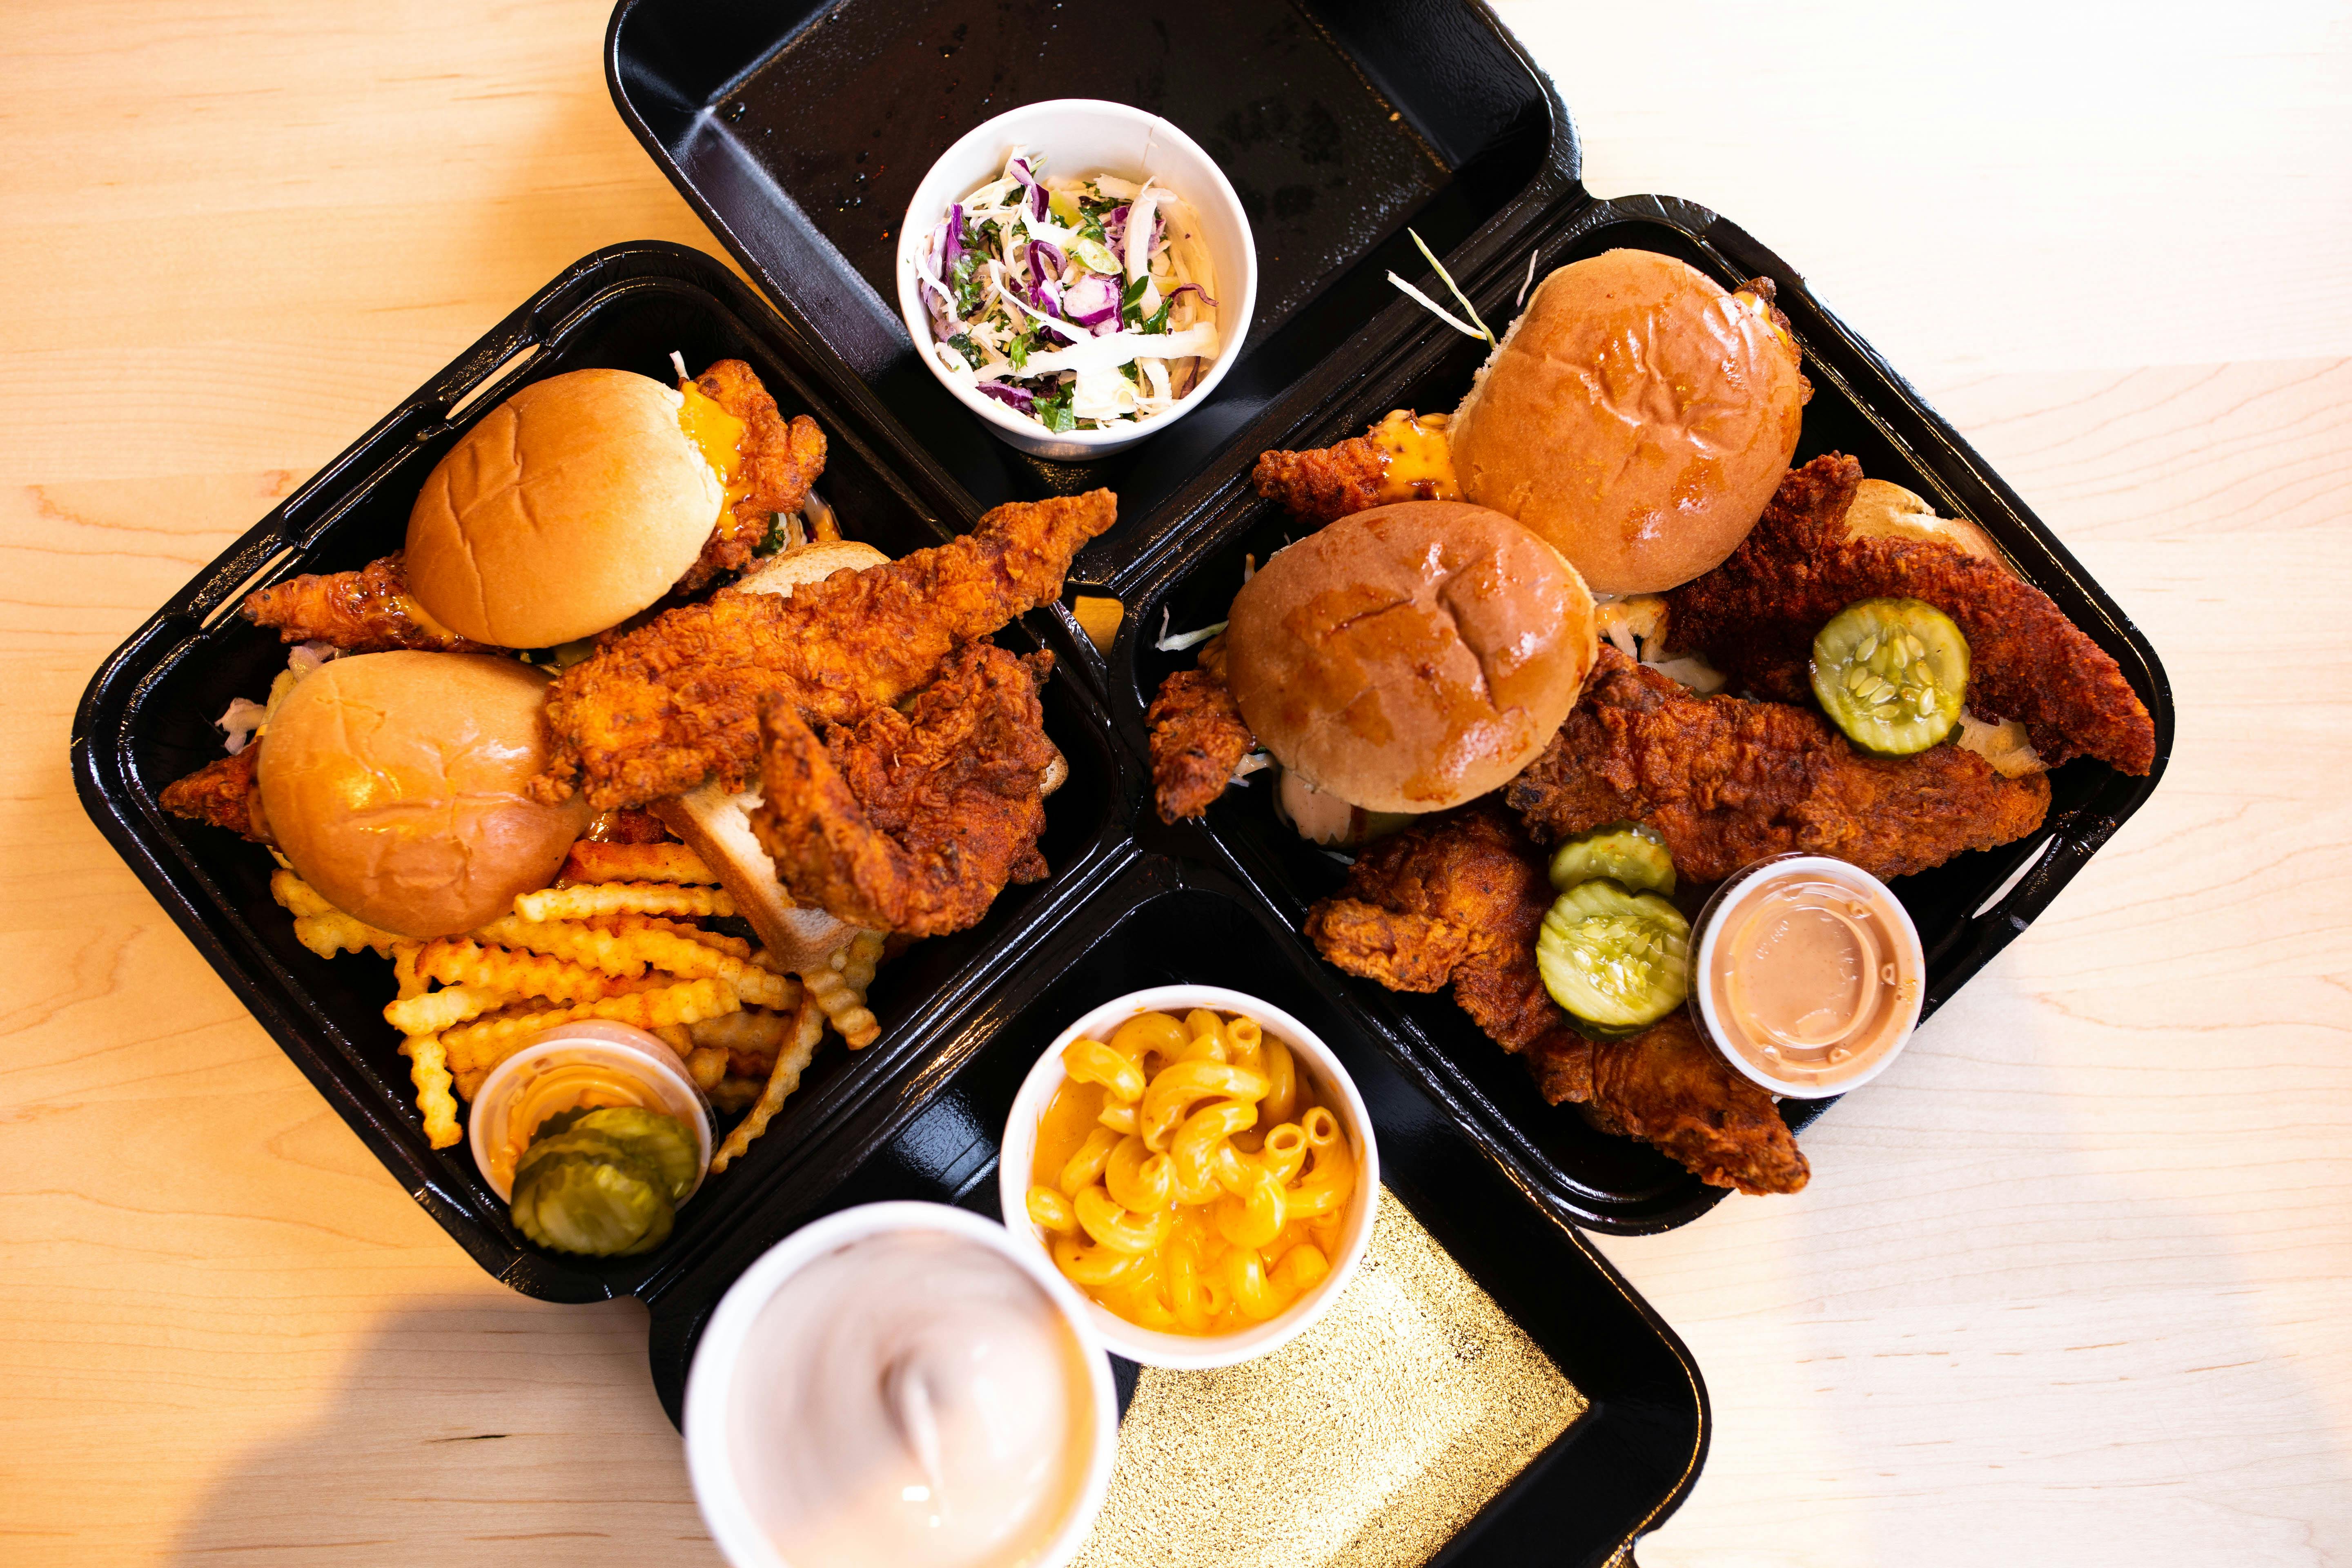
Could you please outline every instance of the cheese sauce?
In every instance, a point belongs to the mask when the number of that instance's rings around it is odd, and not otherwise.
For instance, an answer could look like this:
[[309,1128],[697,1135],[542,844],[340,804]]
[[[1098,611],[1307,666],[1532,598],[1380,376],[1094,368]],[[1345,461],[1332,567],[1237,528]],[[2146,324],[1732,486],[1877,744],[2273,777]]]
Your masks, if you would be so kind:
[[678,412],[680,426],[719,477],[724,494],[719,519],[722,528],[730,519],[733,507],[751,492],[749,484],[739,480],[742,459],[740,447],[748,426],[688,380],[679,384],[683,401]]
[[1435,500],[1464,500],[1457,481],[1446,430],[1449,415],[1420,415],[1405,410],[1391,411],[1369,435],[1383,458],[1381,502]]
[[1094,1442],[1092,1385],[1081,1346],[1046,1294],[1011,1260],[945,1230],[873,1235],[806,1264],[775,1293],[747,1342],[730,1405],[734,1452],[761,1458],[744,1476],[745,1502],[785,1563],[814,1568],[1018,1568],[1048,1551],[1084,1489]]
[[1860,868],[1823,858],[1794,857],[1766,864],[1725,886],[1704,914],[1698,950],[1705,994],[1701,1017],[1716,1045],[1750,1075],[1781,1092],[1812,1099],[1839,1093],[1877,1072],[1907,1038],[1918,1017],[1924,986],[1924,959],[1916,932],[1891,892]]

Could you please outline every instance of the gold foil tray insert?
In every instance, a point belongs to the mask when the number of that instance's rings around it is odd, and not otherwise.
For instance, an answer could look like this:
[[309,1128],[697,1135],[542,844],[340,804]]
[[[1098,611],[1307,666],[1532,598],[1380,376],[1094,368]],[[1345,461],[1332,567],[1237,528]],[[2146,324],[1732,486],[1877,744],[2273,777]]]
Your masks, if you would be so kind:
[[1119,1435],[1118,1458],[1104,1509],[1077,1563],[1081,1568],[1180,1564],[1192,1568],[1403,1568],[1426,1562],[1587,1407],[1585,1400],[1551,1361],[1384,1188],[1369,1253],[1344,1294],[1322,1321],[1274,1355],[1231,1368],[1185,1372],[1144,1368]]

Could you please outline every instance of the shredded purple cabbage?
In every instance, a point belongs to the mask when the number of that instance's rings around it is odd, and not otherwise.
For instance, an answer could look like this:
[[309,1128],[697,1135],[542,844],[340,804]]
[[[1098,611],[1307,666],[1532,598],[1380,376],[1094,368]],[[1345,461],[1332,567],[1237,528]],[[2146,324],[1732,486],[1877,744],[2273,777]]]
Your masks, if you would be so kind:
[[983,395],[994,397],[1026,416],[1034,413],[1034,395],[1024,388],[998,382],[975,383],[975,389]]
[[1118,316],[1119,295],[1118,288],[1108,279],[1089,273],[1067,287],[1065,295],[1065,314],[1078,324],[1091,327],[1105,320]]
[[1213,309],[1218,307],[1218,302],[1198,285],[1193,283],[1185,283],[1174,289],[1167,298],[1167,302],[1172,305],[1173,301],[1183,293],[1189,291],[1199,293],[1204,303]]
[[941,253],[943,272],[952,268],[964,248],[961,237],[963,222],[962,209],[960,204],[951,205],[946,226],[947,237]]
[[1045,240],[1032,240],[1028,246],[1027,259],[1033,280],[1033,290],[1049,281],[1059,280],[1066,266],[1066,259],[1057,247]]

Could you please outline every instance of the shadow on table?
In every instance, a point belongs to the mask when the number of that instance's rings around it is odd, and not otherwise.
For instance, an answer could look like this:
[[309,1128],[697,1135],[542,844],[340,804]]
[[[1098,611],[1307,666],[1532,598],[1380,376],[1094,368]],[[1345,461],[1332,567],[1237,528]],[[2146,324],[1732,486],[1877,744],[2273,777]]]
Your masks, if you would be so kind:
[[[477,1295],[404,1308],[386,1320],[320,1392],[295,1384],[308,1374],[290,1371],[287,1403],[301,1414],[229,1457],[166,1559],[175,1564],[397,1564],[450,1562],[574,1565],[625,1562],[636,1568],[718,1563],[692,1501],[679,1442],[653,1393],[646,1364],[646,1313],[634,1300],[568,1308],[511,1297]],[[312,1354],[298,1342],[288,1346],[288,1362],[298,1366]]]

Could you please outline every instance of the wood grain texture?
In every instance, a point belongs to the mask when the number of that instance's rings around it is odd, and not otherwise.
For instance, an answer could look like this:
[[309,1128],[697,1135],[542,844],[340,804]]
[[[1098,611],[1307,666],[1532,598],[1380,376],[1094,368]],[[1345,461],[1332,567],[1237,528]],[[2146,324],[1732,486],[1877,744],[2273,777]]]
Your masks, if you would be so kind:
[[[1934,1022],[1902,1064],[1808,1134],[1815,1183],[1796,1200],[1734,1200],[1685,1231],[1605,1248],[1690,1343],[1707,1374],[1719,1429],[1696,1494],[1639,1552],[1645,1565],[2352,1563],[2352,1058],[2345,1019],[2352,962],[2352,270],[2340,244],[2352,211],[2352,24],[2340,6],[2077,17],[2014,1],[1922,10],[1834,0],[1684,17],[1518,0],[1503,6],[1577,110],[1596,190],[1665,190],[1715,204],[1790,258],[1972,438],[2151,636],[2174,681],[2180,731],[2162,788],[2040,921]],[[646,1380],[641,1309],[551,1307],[514,1297],[462,1256],[350,1135],[112,857],[73,800],[63,737],[96,661],[229,539],[562,266],[601,243],[651,237],[716,247],[617,122],[600,74],[604,4],[114,3],[12,5],[0,29],[0,927],[8,938],[0,1061],[0,1563],[711,1563],[677,1449]]]

